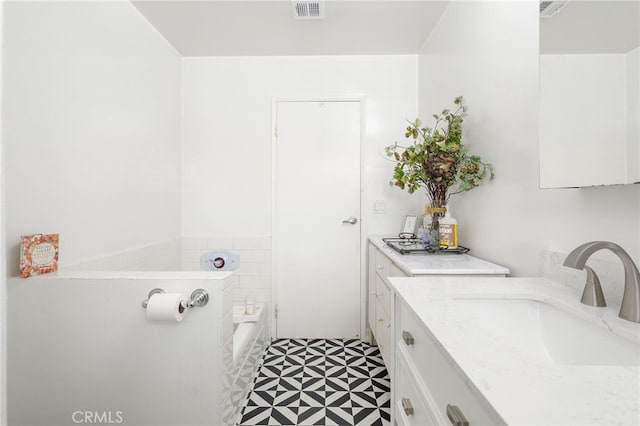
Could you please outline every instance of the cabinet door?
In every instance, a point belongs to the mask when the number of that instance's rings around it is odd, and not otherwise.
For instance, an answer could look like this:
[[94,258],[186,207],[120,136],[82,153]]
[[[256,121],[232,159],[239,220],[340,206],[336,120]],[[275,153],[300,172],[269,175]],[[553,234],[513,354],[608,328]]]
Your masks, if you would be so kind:
[[376,339],[384,362],[390,374],[391,374],[392,359],[391,358],[392,351],[391,322],[390,317],[382,307],[379,297],[376,308]]
[[[389,287],[383,278],[379,274],[376,278],[376,285],[375,289],[376,295],[379,301],[381,306],[385,313],[390,319],[391,315],[391,302],[392,298],[391,291]],[[376,312],[376,316],[380,319],[380,313]]]
[[367,289],[367,322],[369,326],[372,337],[375,336],[375,322],[376,288],[375,284],[376,280],[376,262],[377,248],[372,243],[368,243],[368,266]]
[[498,414],[477,396],[465,376],[453,367],[450,359],[445,356],[432,336],[427,332],[426,327],[405,302],[397,301],[395,316],[397,326],[395,348],[397,358],[403,358],[410,367],[416,382],[422,382],[424,393],[430,396],[427,400],[435,418],[440,419],[440,423],[446,424],[448,405],[456,406],[460,409],[471,425],[501,425],[505,424]]
[[423,395],[418,386],[412,379],[414,376],[401,354],[397,354],[396,375],[396,379],[393,403],[396,423],[401,426],[435,426],[440,425],[433,413],[424,402]]

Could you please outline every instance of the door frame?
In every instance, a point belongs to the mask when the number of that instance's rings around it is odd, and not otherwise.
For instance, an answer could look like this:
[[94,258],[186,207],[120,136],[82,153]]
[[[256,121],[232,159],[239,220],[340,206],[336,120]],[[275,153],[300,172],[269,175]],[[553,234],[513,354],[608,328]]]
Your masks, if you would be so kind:
[[271,188],[272,195],[271,206],[271,250],[272,303],[270,321],[271,340],[277,336],[277,327],[275,315],[275,308],[278,304],[276,264],[277,259],[276,244],[278,237],[276,229],[277,205],[276,179],[278,166],[277,161],[277,104],[283,102],[358,102],[360,106],[360,144],[359,148],[360,166],[360,247],[359,259],[360,265],[360,304],[359,308],[360,324],[360,339],[366,339],[366,303],[367,299],[366,288],[367,270],[366,266],[367,236],[366,228],[367,224],[365,205],[365,184],[364,173],[365,169],[364,154],[365,119],[366,99],[362,94],[352,96],[309,96],[305,97],[277,96],[272,97],[271,156],[272,183]]

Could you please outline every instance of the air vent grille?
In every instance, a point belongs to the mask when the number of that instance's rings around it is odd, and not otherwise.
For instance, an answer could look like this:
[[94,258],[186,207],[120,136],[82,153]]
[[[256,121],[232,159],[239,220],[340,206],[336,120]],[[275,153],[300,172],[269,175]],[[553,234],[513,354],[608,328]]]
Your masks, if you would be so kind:
[[293,11],[295,19],[324,19],[324,5],[323,1],[299,1],[293,0]]
[[544,1],[540,0],[540,18],[549,18],[557,14],[565,4],[569,1]]

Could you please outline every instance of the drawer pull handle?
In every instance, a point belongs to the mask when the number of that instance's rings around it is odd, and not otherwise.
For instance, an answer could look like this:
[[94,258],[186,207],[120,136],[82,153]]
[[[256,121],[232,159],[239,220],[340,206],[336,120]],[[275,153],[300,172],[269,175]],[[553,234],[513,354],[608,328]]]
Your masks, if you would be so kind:
[[414,343],[414,339],[410,332],[402,330],[402,338],[407,346],[413,345]]
[[447,416],[453,426],[469,426],[469,423],[464,415],[458,406],[447,404],[446,409]]
[[377,268],[377,270],[381,270],[380,271],[384,269],[384,266],[382,265],[378,265]]
[[414,409],[409,398],[402,398],[401,403],[402,403],[402,407],[404,411],[405,415],[409,416],[414,414]]

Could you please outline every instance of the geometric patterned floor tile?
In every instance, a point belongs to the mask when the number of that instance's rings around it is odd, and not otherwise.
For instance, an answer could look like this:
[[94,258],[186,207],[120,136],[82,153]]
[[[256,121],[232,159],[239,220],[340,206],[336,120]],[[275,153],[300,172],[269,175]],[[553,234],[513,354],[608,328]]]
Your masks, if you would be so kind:
[[358,340],[324,339],[276,339],[268,347],[261,361],[261,366],[243,407],[240,425],[331,425],[390,426],[390,379],[378,348]]

